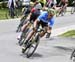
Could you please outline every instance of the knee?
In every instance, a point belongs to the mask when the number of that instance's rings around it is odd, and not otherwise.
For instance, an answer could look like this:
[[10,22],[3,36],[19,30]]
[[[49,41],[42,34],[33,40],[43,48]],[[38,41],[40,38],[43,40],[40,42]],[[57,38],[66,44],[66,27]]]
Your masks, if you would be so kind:
[[35,28],[33,28],[33,31],[36,32],[38,30]]

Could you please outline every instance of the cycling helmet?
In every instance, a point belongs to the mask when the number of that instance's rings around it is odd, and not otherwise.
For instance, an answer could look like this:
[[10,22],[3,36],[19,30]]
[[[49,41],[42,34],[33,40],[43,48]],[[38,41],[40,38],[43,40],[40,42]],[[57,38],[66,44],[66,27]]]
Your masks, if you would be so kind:
[[55,10],[53,9],[49,9],[47,10],[49,14],[50,13],[53,15],[55,15]]
[[34,3],[32,2],[30,2],[30,6],[34,6]]
[[37,9],[42,9],[42,7],[40,3],[39,3],[37,4],[36,4],[34,8]]

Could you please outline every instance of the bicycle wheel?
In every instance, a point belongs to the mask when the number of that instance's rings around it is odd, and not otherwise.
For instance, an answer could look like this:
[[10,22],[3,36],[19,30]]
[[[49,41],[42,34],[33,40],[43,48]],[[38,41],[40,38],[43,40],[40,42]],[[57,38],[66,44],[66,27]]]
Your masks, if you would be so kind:
[[75,58],[75,50],[73,50],[73,51],[70,58],[71,60],[74,56]]
[[22,53],[26,53],[26,57],[28,58],[32,56],[35,51],[36,50],[39,43],[39,35],[36,35],[35,38],[27,42],[29,43],[25,46],[27,46],[23,51],[22,49]]
[[75,8],[73,6],[71,9],[71,14],[74,14],[75,10]]
[[17,28],[16,32],[20,32],[21,31],[21,27],[22,27],[24,22],[26,18],[24,16],[20,21],[20,23]]
[[69,58],[73,61],[71,62],[75,62],[75,50],[73,50],[72,54],[71,52],[71,57]]
[[64,16],[66,12],[65,8],[64,10],[61,11],[61,16]]
[[22,46],[26,38],[28,30],[30,29],[28,27],[26,30],[22,32],[20,40],[18,42],[20,46]]
[[39,43],[39,35],[34,36],[36,37],[31,41],[31,44],[27,52],[26,58],[27,57],[28,58],[32,56],[35,51],[36,50]]

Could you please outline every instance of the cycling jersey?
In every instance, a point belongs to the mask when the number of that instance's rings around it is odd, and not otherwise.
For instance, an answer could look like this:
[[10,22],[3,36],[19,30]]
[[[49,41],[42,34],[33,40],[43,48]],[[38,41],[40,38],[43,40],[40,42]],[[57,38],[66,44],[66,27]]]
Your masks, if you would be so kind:
[[37,20],[37,18],[40,14],[40,10],[33,8],[31,11],[32,15],[30,17],[30,21],[35,21],[36,18]]
[[50,8],[57,4],[57,1],[55,0],[47,0],[47,7],[51,7]]
[[22,2],[22,5],[27,5],[25,6],[30,5],[30,0],[22,0],[23,4]]
[[41,3],[42,7],[46,4],[46,0],[37,0]]
[[44,4],[46,4],[46,0],[40,0],[38,1]]
[[47,12],[43,12],[37,19],[39,21],[43,21],[43,22],[48,24],[48,26],[52,27],[54,23],[54,17],[53,17],[50,19],[46,18],[48,17],[48,13]]
[[69,1],[67,0],[61,0],[62,3],[67,3]]

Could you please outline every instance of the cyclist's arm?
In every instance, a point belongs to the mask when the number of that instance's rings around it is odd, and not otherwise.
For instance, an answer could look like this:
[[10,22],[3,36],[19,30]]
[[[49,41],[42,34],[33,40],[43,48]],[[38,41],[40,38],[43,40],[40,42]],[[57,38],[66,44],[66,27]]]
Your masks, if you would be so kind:
[[31,19],[30,18],[32,14],[35,10],[35,8],[33,8],[29,14],[27,18],[27,19]]
[[31,13],[30,12],[26,19],[29,20],[31,15],[33,14]]
[[44,16],[43,12],[42,14],[38,16],[37,21],[43,20]]
[[48,27],[53,27],[54,23],[54,18],[53,18],[51,19],[50,19],[48,23]]

